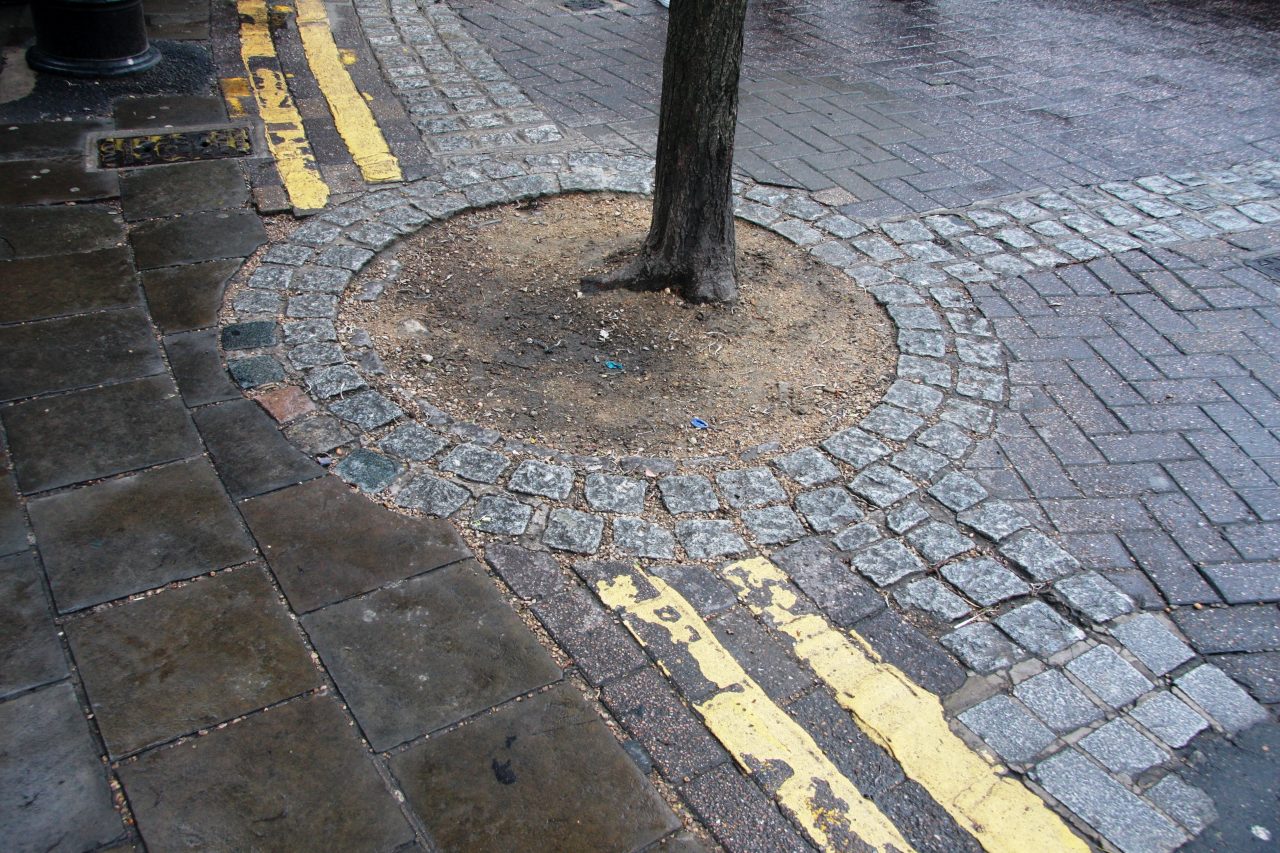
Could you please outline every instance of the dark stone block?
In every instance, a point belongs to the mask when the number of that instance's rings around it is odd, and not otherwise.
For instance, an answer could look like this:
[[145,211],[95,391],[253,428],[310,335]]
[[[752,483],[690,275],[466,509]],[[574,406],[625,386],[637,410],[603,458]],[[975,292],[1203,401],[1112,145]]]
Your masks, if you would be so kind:
[[4,258],[61,255],[111,248],[123,244],[125,237],[122,221],[106,209],[95,207],[71,207],[60,206],[40,208],[0,208],[0,257]]
[[241,503],[241,509],[287,597],[300,613],[374,589],[388,582],[409,577],[467,558],[469,553],[451,525],[440,520],[414,519],[398,515],[356,494],[335,477],[326,478],[258,497]]
[[963,686],[967,677],[964,669],[934,640],[904,620],[898,613],[886,610],[856,624],[855,629],[884,660],[900,669],[917,684],[937,696],[946,696]]
[[298,450],[284,437],[270,417],[253,400],[241,399],[197,410],[193,416],[217,469],[232,497],[238,499],[248,497],[322,476],[323,470]]
[[303,616],[303,625],[374,749],[383,751],[560,679],[561,670],[473,563],[445,568]]
[[168,749],[154,750],[120,769],[120,775],[137,819],[139,830],[149,849],[194,849],[219,850],[286,849],[317,843],[334,850],[397,850],[410,844],[415,836],[334,697],[317,694],[297,700]]
[[0,399],[12,399],[153,375],[165,369],[144,310],[127,309],[0,327],[0,351],[6,353],[4,371],[0,373]]
[[228,359],[227,368],[231,376],[240,387],[246,390],[282,382],[287,378],[283,367],[277,359],[268,355],[260,355],[233,359]]
[[160,376],[14,405],[3,413],[21,491],[28,494],[191,456],[200,452],[199,439],[173,384],[167,376]]
[[323,681],[298,630],[261,567],[252,565],[91,614],[68,625],[68,636],[93,710],[110,754],[116,758],[232,718],[320,686]]
[[139,304],[141,295],[128,251],[122,247],[74,254],[0,262],[0,277],[5,283],[5,299],[0,306],[0,322],[20,322],[94,310]]
[[971,836],[960,828],[951,817],[929,794],[921,785],[913,780],[906,780],[876,798],[875,803],[919,853],[981,853],[982,848]]
[[3,133],[0,137],[0,160],[4,161],[67,157],[82,154],[85,148],[86,135],[107,129],[108,123],[99,119],[89,119],[81,121],[48,121],[30,124],[12,125],[7,123]]
[[680,789],[692,809],[726,849],[749,851],[805,851],[812,848],[762,791],[739,773],[732,765],[721,765],[701,775]]
[[816,536],[796,543],[773,555],[773,559],[823,610],[837,624],[846,627],[885,608],[885,601],[871,586],[857,576],[829,544]]
[[631,734],[639,740],[657,763],[666,778],[674,781],[698,774],[709,767],[728,761],[728,755],[702,724],[684,705],[666,682],[652,666],[606,685],[602,692],[603,701]]
[[240,266],[239,260],[222,260],[147,271],[142,274],[143,285],[155,324],[164,334],[214,326],[217,322],[217,316],[222,304],[226,283]]
[[224,350],[253,349],[273,346],[278,342],[277,327],[274,321],[252,321],[228,325],[222,328],[221,335],[221,343]]
[[559,594],[533,604],[532,610],[562,649],[573,658],[584,678],[595,686],[632,671],[648,663],[645,655],[626,630],[613,619],[591,592],[578,587],[572,587]]
[[65,202],[79,202],[112,198],[119,196],[118,176],[112,171],[87,172],[82,158],[0,162],[0,205],[44,205]]
[[375,493],[389,486],[403,469],[402,465],[388,457],[365,448],[358,448],[342,459],[334,468],[334,473],[366,493]]
[[166,165],[127,171],[121,177],[122,205],[125,219],[131,221],[190,213],[243,207],[248,201],[249,195],[243,171],[239,163],[232,159]]
[[809,733],[836,767],[867,797],[874,798],[904,778],[903,772],[895,760],[869,738],[853,721],[850,714],[824,689],[816,689],[788,705],[787,710]]
[[[224,124],[227,120],[226,107],[221,97],[187,94],[167,95],[132,95],[117,99],[113,106],[115,125],[119,130],[161,129],[173,127],[212,125]],[[166,4],[165,9],[173,9]]]
[[91,850],[123,834],[122,818],[115,812],[107,774],[71,684],[63,683],[0,704],[0,814],[4,815],[5,848],[15,850]]
[[13,478],[9,456],[4,448],[0,445],[0,556],[19,552],[28,549],[26,521],[23,509],[18,499],[16,483]]
[[247,257],[268,239],[258,215],[249,211],[193,213],[175,218],[142,223],[129,234],[139,269],[147,269],[219,259]]
[[0,658],[6,662],[0,674],[0,698],[63,678],[69,672],[33,551],[0,559]]
[[185,404],[189,407],[201,406],[210,403],[236,399],[240,397],[240,392],[231,381],[223,364],[218,348],[218,333],[214,328],[201,331],[175,334],[165,337],[163,343],[167,357]]
[[565,684],[441,736],[424,741],[392,759],[391,766],[412,805],[442,848],[460,851],[503,849],[536,850],[636,850],[680,827],[678,822],[574,686]]

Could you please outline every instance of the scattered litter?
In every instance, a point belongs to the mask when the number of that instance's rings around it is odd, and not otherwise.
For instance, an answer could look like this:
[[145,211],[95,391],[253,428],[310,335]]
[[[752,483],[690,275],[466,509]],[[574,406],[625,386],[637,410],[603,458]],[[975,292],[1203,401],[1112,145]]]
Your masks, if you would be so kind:
[[709,424],[704,420],[697,417],[691,419],[690,423],[695,429],[704,430],[709,428]]
[[610,370],[623,370],[624,368],[622,364],[617,362],[611,361],[605,361],[605,367]]
[[320,454],[316,456],[316,462],[323,467],[327,467],[331,465],[333,461],[332,457],[327,454]]

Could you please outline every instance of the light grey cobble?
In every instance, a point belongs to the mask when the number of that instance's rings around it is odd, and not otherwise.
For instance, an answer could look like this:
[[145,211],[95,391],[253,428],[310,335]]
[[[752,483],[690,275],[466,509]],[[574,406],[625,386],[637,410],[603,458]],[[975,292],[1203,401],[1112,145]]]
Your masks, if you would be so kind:
[[1149,680],[1108,646],[1099,645],[1070,661],[1066,666],[1067,670],[1078,679],[1091,691],[1110,706],[1116,708],[1126,705],[1149,691],[1153,686]]
[[1028,762],[1055,741],[1055,735],[1020,704],[1004,694],[998,694],[961,713],[958,718],[1006,761],[1020,764]]
[[1052,729],[1060,734],[1073,731],[1101,719],[1104,712],[1095,704],[1058,669],[1050,669],[1018,684],[1014,689],[1014,694],[1044,722]]

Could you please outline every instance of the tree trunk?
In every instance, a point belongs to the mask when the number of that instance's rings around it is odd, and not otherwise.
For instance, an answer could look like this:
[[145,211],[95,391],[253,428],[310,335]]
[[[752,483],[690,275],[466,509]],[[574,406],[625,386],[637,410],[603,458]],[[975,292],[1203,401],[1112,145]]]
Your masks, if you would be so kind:
[[664,61],[653,210],[650,230],[636,260],[598,284],[637,289],[673,288],[690,302],[734,302],[737,296],[732,190],[732,162],[747,0],[672,0]]

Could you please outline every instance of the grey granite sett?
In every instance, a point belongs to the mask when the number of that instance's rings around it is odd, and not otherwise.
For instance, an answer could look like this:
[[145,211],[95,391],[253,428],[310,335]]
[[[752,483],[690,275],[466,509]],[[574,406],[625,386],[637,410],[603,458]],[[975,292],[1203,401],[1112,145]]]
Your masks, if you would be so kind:
[[1247,692],[1218,668],[1210,664],[1203,664],[1176,679],[1174,683],[1181,691],[1228,732],[1240,731],[1253,725],[1270,719],[1268,712],[1249,696]]
[[990,557],[979,557],[960,561],[943,566],[940,573],[974,600],[985,607],[1010,598],[1029,593],[1030,587],[1010,571]]
[[1002,541],[1021,529],[1028,527],[1029,523],[1024,516],[1009,504],[998,500],[987,500],[957,515],[957,520],[994,541]]
[[284,340],[286,344],[295,345],[319,342],[336,341],[337,337],[336,329],[333,322],[327,319],[311,319],[285,323],[283,326]]
[[370,430],[391,422],[402,416],[403,412],[400,408],[378,392],[373,390],[366,390],[329,404],[330,411],[344,420],[354,424],[365,430]]
[[792,452],[774,457],[769,463],[801,485],[811,487],[828,482],[840,476],[839,470],[824,453],[813,447],[805,447]]
[[835,267],[842,268],[855,265],[861,260],[861,256],[841,242],[837,241],[829,241],[812,247],[809,252],[820,260]]
[[722,472],[716,475],[716,480],[730,505],[735,508],[760,507],[768,504],[787,500],[786,493],[773,475],[765,468],[748,469]]
[[254,349],[273,346],[277,341],[277,329],[276,324],[273,320],[238,323],[223,327],[221,334],[221,345],[224,350]]
[[228,360],[227,367],[234,381],[241,387],[247,389],[284,381],[285,375],[283,366],[273,356],[262,355]]
[[234,313],[242,317],[253,316],[267,316],[273,318],[280,313],[282,303],[279,295],[275,291],[249,288],[238,294],[233,300],[232,307]]
[[302,419],[287,426],[284,431],[288,438],[305,452],[313,455],[328,452],[352,440],[352,434],[337,419],[326,414]]
[[972,670],[980,674],[986,674],[1006,669],[1025,658],[1025,654],[1004,635],[993,626],[984,622],[973,622],[942,636],[939,641]]
[[291,287],[298,291],[334,294],[340,294],[351,281],[352,275],[349,271],[332,267],[312,267],[308,266],[299,268],[292,277]]
[[298,344],[288,348],[288,357],[291,364],[298,369],[304,369],[342,363],[344,359],[342,348],[335,342],[315,342]]
[[853,245],[873,260],[882,263],[902,258],[903,254],[890,242],[881,237],[873,235],[851,241]]
[[860,426],[867,431],[878,434],[895,441],[904,441],[923,425],[923,419],[911,413],[890,405],[879,405],[860,421]]
[[551,511],[542,539],[543,543],[552,548],[582,554],[594,554],[599,548],[605,523],[601,516],[566,508],[559,508]]
[[1079,746],[1110,771],[1132,777],[1169,757],[1165,751],[1123,719],[1114,719],[1081,740]]
[[618,513],[637,514],[643,512],[645,495],[647,486],[643,480],[614,475],[594,473],[587,476],[585,483],[585,498],[593,510]]
[[358,271],[374,257],[374,253],[368,249],[350,246],[330,246],[322,251],[317,258],[317,263],[324,266],[335,267],[351,271]]
[[852,565],[879,586],[883,587],[894,583],[911,574],[925,571],[925,567],[916,555],[896,540],[887,540],[863,550],[853,557]]
[[618,551],[630,555],[655,559],[673,559],[675,539],[671,532],[660,526],[638,517],[623,517],[614,517],[612,525],[613,543]]
[[1110,632],[1155,675],[1162,675],[1174,669],[1194,657],[1194,653],[1189,646],[1176,636],[1162,620],[1151,614],[1140,614],[1129,620],[1111,625]]
[[948,464],[948,460],[940,454],[913,444],[905,450],[894,455],[889,461],[892,466],[917,479],[926,480],[930,478]]
[[506,469],[510,461],[503,455],[472,443],[466,443],[457,446],[438,464],[441,469],[475,482],[494,483]]
[[978,398],[993,402],[998,402],[1004,399],[1004,388],[1005,380],[1003,375],[962,365],[957,369],[956,392],[964,396]]
[[1207,720],[1170,692],[1162,691],[1153,695],[1136,706],[1131,713],[1132,717],[1154,734],[1164,743],[1172,748],[1181,748],[1191,741],[1197,734],[1207,728],[1209,724]]
[[957,242],[969,252],[978,255],[999,252],[1001,248],[999,244],[987,237],[979,235],[960,236]]
[[832,214],[817,220],[816,225],[836,237],[846,239],[867,232],[866,227],[844,216],[837,214]]
[[992,410],[986,405],[966,400],[950,399],[944,405],[940,417],[942,421],[959,426],[971,432],[984,434],[990,430],[994,421]]
[[928,331],[942,331],[943,327],[941,319],[933,309],[920,306],[897,305],[891,304],[887,309],[899,329],[918,329]]
[[744,510],[741,515],[743,522],[758,543],[764,545],[780,544],[793,541],[805,536],[805,530],[799,519],[788,506],[771,506],[766,508]]
[[834,456],[859,468],[863,467],[888,454],[890,450],[884,443],[855,427],[835,434],[821,443],[822,447]]
[[425,461],[430,459],[445,447],[446,440],[416,423],[409,423],[400,427],[379,442],[379,448],[396,457],[410,461]]
[[456,484],[430,474],[422,474],[415,478],[399,492],[395,501],[398,506],[409,509],[419,510],[438,517],[448,517],[462,507],[469,497],[469,492]]
[[846,488],[839,486],[834,486],[798,494],[795,500],[796,507],[804,516],[815,531],[824,533],[833,531],[852,522],[861,520],[865,515]]
[[281,243],[269,248],[262,258],[265,264],[279,264],[293,266],[298,266],[309,260],[314,251],[311,247],[286,243]]
[[971,612],[969,606],[958,596],[936,578],[928,577],[904,585],[896,590],[895,598],[901,606],[919,609],[944,622],[951,622],[965,617]]
[[1060,734],[1073,731],[1101,719],[1104,712],[1095,704],[1058,669],[1050,669],[1020,683],[1014,689],[1014,694],[1054,731]]
[[941,334],[916,330],[903,329],[899,331],[897,338],[899,349],[904,353],[915,356],[923,356],[942,357],[946,351],[945,339]]
[[927,415],[936,409],[943,401],[943,394],[934,388],[904,380],[897,380],[890,387],[884,398],[886,402],[923,415]]
[[376,493],[390,485],[403,469],[401,464],[383,455],[364,448],[357,448],[334,466],[334,470],[343,480],[356,486],[362,491],[368,493]]
[[887,222],[881,223],[882,230],[894,241],[900,243],[906,243],[931,240],[933,235],[921,221],[915,219],[896,222]]
[[487,495],[478,499],[473,509],[471,517],[471,526],[476,529],[488,533],[517,536],[523,534],[529,525],[534,509],[525,503],[500,495]]
[[929,241],[923,241],[904,245],[903,248],[907,254],[921,262],[936,263],[955,260],[955,255],[936,243]]
[[1150,690],[1153,685],[1149,680],[1108,646],[1098,645],[1068,663],[1066,669],[1109,706],[1118,708],[1131,702]]
[[290,235],[289,239],[291,243],[312,246],[320,246],[331,242],[341,236],[341,231],[338,227],[317,219],[312,219],[294,230]]
[[728,521],[704,520],[686,520],[677,523],[676,530],[677,537],[691,559],[707,559],[746,552],[746,544]]
[[331,294],[311,293],[289,296],[286,308],[286,315],[290,318],[317,318],[334,319],[337,314],[337,298]]
[[974,542],[949,525],[934,520],[911,529],[907,535],[908,540],[931,565],[936,565],[967,551],[975,547]]
[[849,488],[856,494],[881,508],[889,507],[916,490],[915,484],[892,469],[884,465],[869,466],[849,484]]
[[1103,623],[1133,610],[1132,600],[1102,576],[1094,572],[1086,572],[1072,577],[1061,579],[1054,583],[1054,590],[1070,607],[1096,623]]
[[661,478],[658,483],[663,502],[669,512],[673,514],[707,512],[719,510],[719,502],[715,495],[710,480],[700,475],[674,475]]
[[848,526],[832,539],[834,546],[842,551],[852,551],[857,550],[881,538],[880,530],[874,523],[868,522]]
[[1213,800],[1202,790],[1186,783],[1178,775],[1170,774],[1146,792],[1147,798],[1168,815],[1173,817],[1194,835],[1199,834],[1218,819],[1218,814]]
[[249,287],[277,291],[283,290],[289,285],[294,271],[292,267],[269,264],[263,263],[250,276],[247,283]]
[[544,463],[536,460],[524,460],[514,471],[509,482],[509,488],[513,491],[533,495],[538,495],[560,500],[566,499],[572,489],[574,478],[573,470],[569,467]]
[[1030,530],[1005,542],[1000,549],[1001,554],[1026,571],[1039,581],[1050,581],[1070,575],[1080,569],[1080,563],[1044,534],[1035,530]]
[[876,286],[871,289],[873,294],[878,301],[886,305],[924,305],[924,300],[918,289],[901,283],[894,282]]
[[953,215],[931,215],[924,218],[929,227],[940,236],[948,238],[966,233],[972,230],[964,221]]
[[975,312],[947,312],[946,317],[950,326],[957,334],[984,337],[992,337],[992,331],[990,323],[986,318]]
[[1061,617],[1052,608],[1040,601],[1033,601],[1001,615],[994,620],[1001,629],[1026,649],[1041,657],[1051,656],[1084,638],[1084,632]]
[[924,431],[915,439],[917,443],[933,450],[953,460],[957,460],[963,456],[971,445],[972,441],[964,431],[951,423],[943,422],[935,425]]
[[961,362],[979,367],[998,368],[1002,360],[1002,351],[1001,344],[997,342],[975,340],[965,337],[956,337],[957,354]]
[[369,247],[377,251],[384,249],[398,237],[400,232],[394,228],[388,227],[376,222],[371,222],[347,232],[347,237],[353,241]]
[[992,235],[997,239],[1015,249],[1029,249],[1038,245],[1038,240],[1033,234],[1021,228],[1009,227],[997,231]]
[[959,714],[959,719],[993,749],[1005,761],[1022,764],[1028,762],[1055,741],[1055,735],[1015,700],[1004,694],[998,694]]

